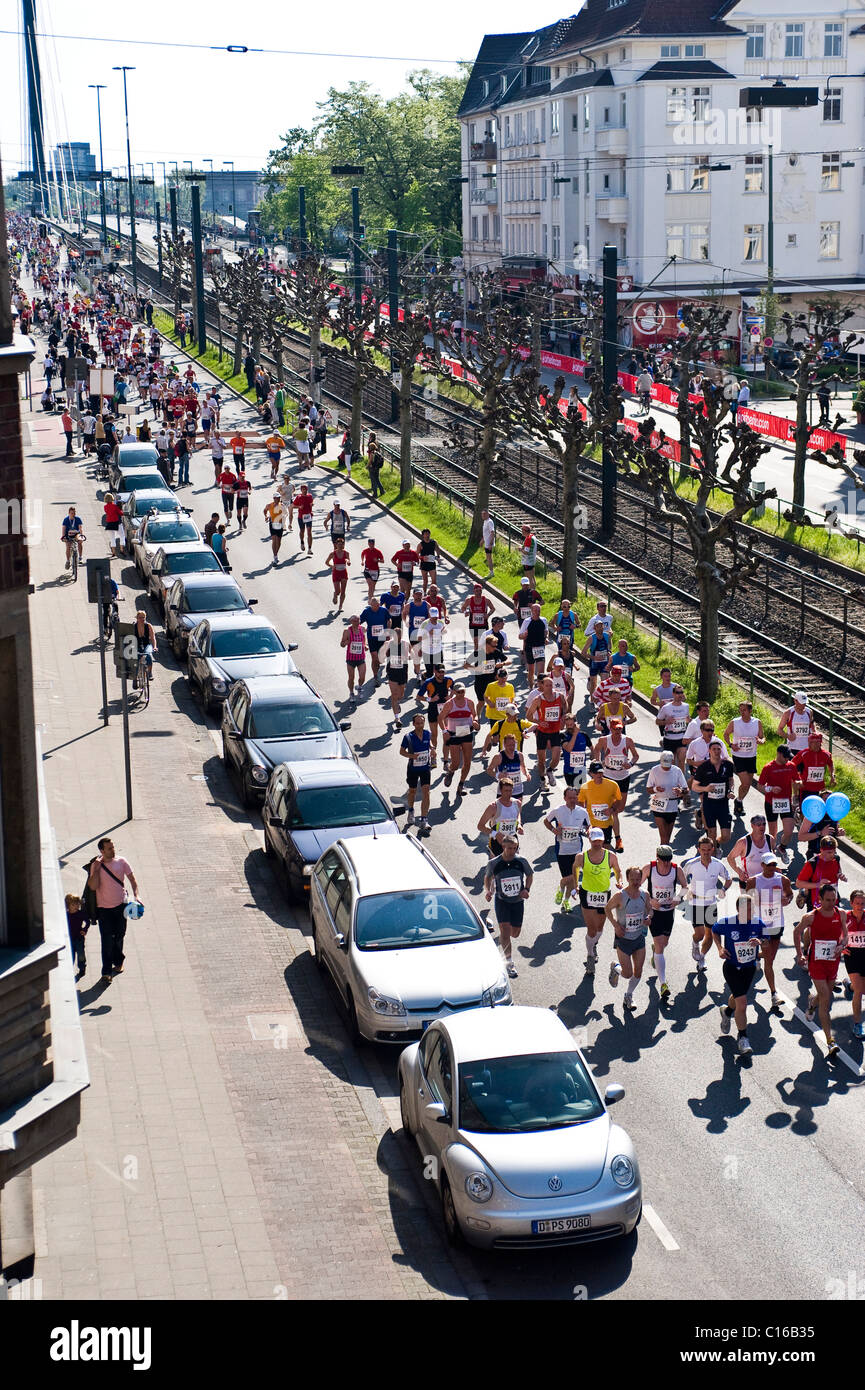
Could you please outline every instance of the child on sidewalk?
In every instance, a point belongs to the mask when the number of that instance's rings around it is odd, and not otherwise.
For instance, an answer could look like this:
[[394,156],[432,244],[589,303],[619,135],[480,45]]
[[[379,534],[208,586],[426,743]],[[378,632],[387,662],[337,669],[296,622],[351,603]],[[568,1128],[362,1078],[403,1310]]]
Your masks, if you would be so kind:
[[73,894],[66,894],[65,901],[67,918],[73,961],[77,968],[76,980],[82,978],[86,971],[86,958],[85,939],[89,924],[89,920],[83,908],[81,898]]

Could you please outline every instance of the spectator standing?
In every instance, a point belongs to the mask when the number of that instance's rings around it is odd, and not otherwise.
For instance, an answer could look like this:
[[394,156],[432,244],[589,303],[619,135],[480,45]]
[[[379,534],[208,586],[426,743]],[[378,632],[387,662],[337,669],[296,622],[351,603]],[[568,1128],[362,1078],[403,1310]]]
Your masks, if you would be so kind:
[[126,926],[124,911],[126,900],[125,880],[129,881],[136,901],[138,896],[138,887],[132,868],[126,860],[117,856],[114,844],[110,837],[103,837],[98,843],[99,854],[91,861],[87,885],[95,891],[102,950],[102,983],[107,984],[123,970],[125,957],[123,949]]

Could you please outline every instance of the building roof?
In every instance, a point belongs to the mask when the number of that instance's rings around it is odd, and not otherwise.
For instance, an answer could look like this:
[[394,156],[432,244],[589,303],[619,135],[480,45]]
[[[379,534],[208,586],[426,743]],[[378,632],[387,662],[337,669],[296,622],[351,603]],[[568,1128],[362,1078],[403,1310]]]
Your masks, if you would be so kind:
[[485,35],[476,58],[458,111],[458,115],[477,109],[489,109],[494,103],[495,98],[483,95],[483,78],[499,78],[509,67],[518,66],[520,49],[534,36],[532,31],[521,33]]
[[613,86],[614,82],[611,69],[607,68],[601,68],[570,76],[555,84],[555,91],[556,95],[580,90],[598,86]]
[[678,61],[664,60],[656,63],[638,77],[637,81],[669,81],[714,78],[732,78],[735,76],[713,61],[705,60],[690,60]]

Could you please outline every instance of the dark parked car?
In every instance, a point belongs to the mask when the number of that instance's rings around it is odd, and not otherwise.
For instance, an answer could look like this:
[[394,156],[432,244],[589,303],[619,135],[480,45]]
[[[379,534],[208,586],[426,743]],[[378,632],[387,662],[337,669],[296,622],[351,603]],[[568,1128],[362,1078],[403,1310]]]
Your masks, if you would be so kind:
[[263,801],[272,770],[279,763],[308,759],[355,758],[342,732],[351,727],[348,722],[337,723],[313,687],[298,673],[284,677],[272,676],[255,677],[237,683],[224,703],[222,725],[223,758],[228,769],[238,779],[243,805]]
[[269,620],[263,616],[242,612],[230,612],[213,616],[198,623],[190,635],[187,652],[188,673],[191,686],[199,693],[207,710],[221,706],[230,689],[237,681],[256,676],[282,676],[296,673],[297,667],[289,652],[296,650],[296,644],[285,645]]
[[206,617],[223,612],[248,610],[257,600],[247,600],[234,580],[226,574],[213,572],[178,577],[168,591],[164,608],[165,632],[178,660],[185,660],[189,635],[195,626]]
[[179,542],[160,547],[153,558],[148,579],[148,589],[158,608],[164,612],[166,595],[178,575],[224,573],[218,558],[213,550],[203,541],[190,542]]

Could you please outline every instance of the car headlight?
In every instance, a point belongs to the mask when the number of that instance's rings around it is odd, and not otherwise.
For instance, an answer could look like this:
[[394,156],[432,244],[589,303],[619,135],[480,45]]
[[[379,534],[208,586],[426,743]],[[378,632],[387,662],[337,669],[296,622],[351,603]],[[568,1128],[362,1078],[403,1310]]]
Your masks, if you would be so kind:
[[481,1001],[484,1006],[491,1007],[498,1005],[506,1005],[512,1002],[512,994],[509,982],[506,976],[502,974],[497,981],[482,993]]
[[469,1197],[477,1203],[484,1203],[490,1200],[493,1194],[493,1183],[487,1174],[482,1172],[473,1172],[465,1180],[465,1189]]
[[369,1001],[374,1011],[379,1014],[393,1016],[405,1016],[406,1012],[405,1006],[400,999],[383,995],[373,987],[369,987],[368,992]]
[[260,765],[252,765],[250,772],[253,781],[260,784],[266,784],[269,777],[268,769]]
[[225,693],[228,687],[228,684],[226,680],[219,678],[213,678],[211,683],[213,692],[216,693],[221,694]]
[[620,1154],[613,1158],[610,1165],[611,1176],[618,1185],[624,1188],[633,1185],[635,1178],[634,1165],[628,1157]]

